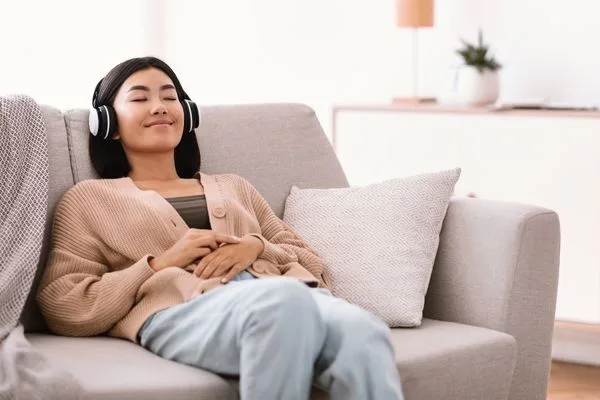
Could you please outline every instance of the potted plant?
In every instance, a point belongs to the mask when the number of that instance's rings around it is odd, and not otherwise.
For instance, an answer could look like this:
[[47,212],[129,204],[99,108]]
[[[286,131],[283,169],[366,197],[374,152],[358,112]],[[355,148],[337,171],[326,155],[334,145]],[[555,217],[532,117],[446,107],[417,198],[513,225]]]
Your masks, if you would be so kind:
[[459,102],[474,106],[480,106],[495,103],[499,95],[499,71],[502,67],[500,63],[489,53],[489,47],[483,41],[483,36],[481,28],[478,33],[478,41],[476,45],[470,43],[463,39],[460,40],[465,46],[455,51],[462,59],[463,63],[457,73],[455,92]]

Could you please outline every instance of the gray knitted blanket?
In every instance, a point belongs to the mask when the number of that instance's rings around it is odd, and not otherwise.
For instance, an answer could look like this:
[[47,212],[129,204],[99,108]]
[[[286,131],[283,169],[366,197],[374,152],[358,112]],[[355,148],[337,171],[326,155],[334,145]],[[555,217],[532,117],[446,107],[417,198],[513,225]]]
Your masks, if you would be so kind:
[[43,399],[80,399],[81,389],[73,377],[54,367],[36,350],[26,340],[19,318],[29,293],[40,257],[47,211],[48,183],[48,160],[47,139],[41,110],[35,101],[27,96],[18,95],[0,98],[0,400]]

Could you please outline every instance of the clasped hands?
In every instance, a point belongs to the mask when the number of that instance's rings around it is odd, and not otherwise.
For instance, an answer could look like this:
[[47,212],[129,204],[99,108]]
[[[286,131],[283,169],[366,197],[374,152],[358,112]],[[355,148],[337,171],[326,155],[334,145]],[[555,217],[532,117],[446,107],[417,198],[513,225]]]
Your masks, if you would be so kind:
[[198,263],[193,273],[201,279],[206,279],[223,276],[221,282],[226,283],[252,264],[262,252],[264,247],[261,240],[253,236],[247,236],[240,238],[230,235],[223,235],[210,230],[190,229],[167,251],[149,261],[150,266],[156,271],[171,267],[178,267],[183,268],[193,263]]

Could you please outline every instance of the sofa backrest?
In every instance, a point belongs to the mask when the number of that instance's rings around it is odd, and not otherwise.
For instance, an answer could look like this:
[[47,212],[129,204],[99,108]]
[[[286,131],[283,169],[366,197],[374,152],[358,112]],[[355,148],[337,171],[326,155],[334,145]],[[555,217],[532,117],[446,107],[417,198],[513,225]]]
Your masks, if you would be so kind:
[[[285,201],[291,186],[319,188],[348,187],[348,182],[333,150],[313,110],[302,104],[255,104],[241,105],[212,106],[201,108],[202,124],[196,131],[201,154],[201,170],[207,174],[234,173],[245,177],[261,192],[278,216],[282,217]],[[98,178],[92,167],[88,152],[88,110],[78,109],[62,112],[52,107],[42,106],[48,136],[50,159],[50,185],[48,219],[44,246],[35,281],[21,319],[26,331],[45,331],[46,327],[35,300],[39,279],[46,262],[52,217],[55,208],[62,195],[71,187],[82,180]]]

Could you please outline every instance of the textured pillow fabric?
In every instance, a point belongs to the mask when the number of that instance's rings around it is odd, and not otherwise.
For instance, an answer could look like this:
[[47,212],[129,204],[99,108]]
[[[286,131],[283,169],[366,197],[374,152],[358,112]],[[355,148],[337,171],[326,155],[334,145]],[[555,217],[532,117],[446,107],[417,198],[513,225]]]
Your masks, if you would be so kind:
[[336,296],[358,305],[380,317],[391,327],[413,327],[421,324],[425,297],[439,243],[439,236],[448,205],[461,172],[460,168],[450,170],[394,179],[361,187],[322,189],[303,189],[293,186],[286,200],[283,220],[301,236],[324,261],[332,292]]

